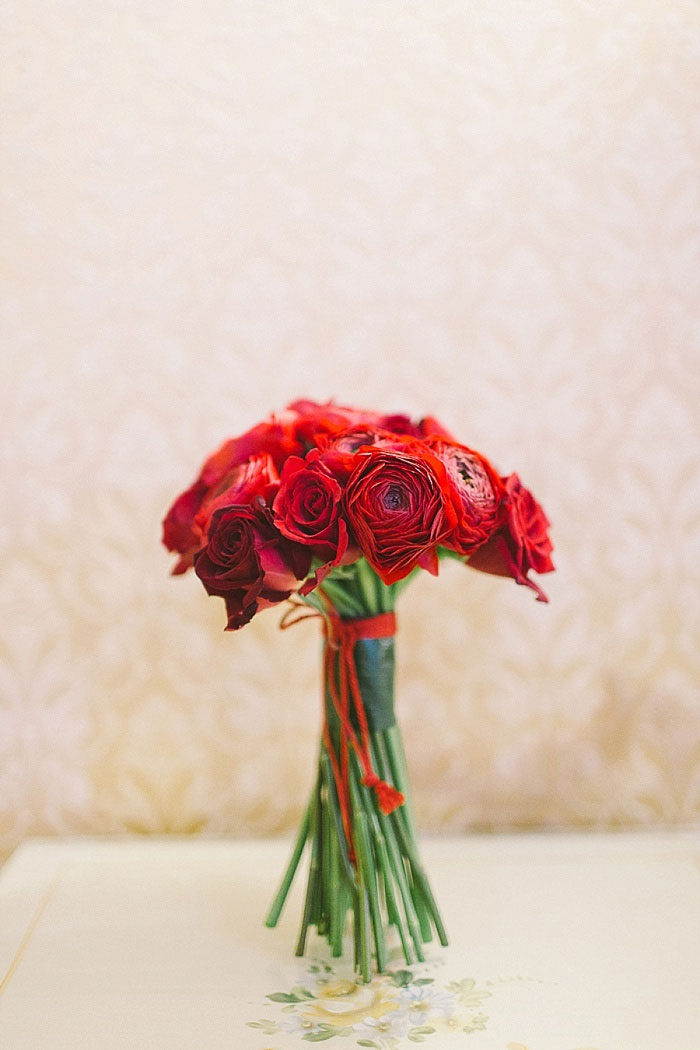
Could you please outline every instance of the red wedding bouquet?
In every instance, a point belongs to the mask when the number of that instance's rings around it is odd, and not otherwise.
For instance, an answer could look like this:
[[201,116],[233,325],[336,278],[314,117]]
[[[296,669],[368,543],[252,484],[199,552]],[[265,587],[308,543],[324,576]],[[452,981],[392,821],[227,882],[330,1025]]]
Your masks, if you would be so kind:
[[286,874],[266,922],[276,924],[305,845],[312,844],[306,899],[297,955],[304,952],[309,925],[328,938],[333,954],[341,955],[349,912],[357,967],[368,981],[374,955],[377,971],[386,969],[388,931],[396,930],[407,962],[423,958],[422,944],[431,938],[433,926],[442,943],[447,943],[442,921],[418,857],[403,750],[393,705],[395,600],[413,573],[422,568],[437,576],[441,557],[457,558],[473,569],[510,577],[534,590],[539,601],[548,600],[530,574],[553,571],[547,517],[515,473],[503,478],[480,453],[460,443],[431,416],[415,422],[403,414],[389,415],[300,399],[238,437],[227,441],[206,461],[196,481],[173,503],[163,523],[163,543],[179,555],[174,574],[193,568],[208,593],[225,600],[228,631],[245,626],[260,610],[287,602],[289,612],[300,606],[322,619],[324,631],[324,721],[316,782]]

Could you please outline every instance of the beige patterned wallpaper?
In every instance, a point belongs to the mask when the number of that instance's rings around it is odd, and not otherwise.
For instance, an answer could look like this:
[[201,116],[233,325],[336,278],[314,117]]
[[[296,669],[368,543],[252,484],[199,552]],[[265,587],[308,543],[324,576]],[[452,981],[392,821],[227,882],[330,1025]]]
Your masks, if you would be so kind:
[[681,823],[700,821],[700,8],[695,0],[638,0],[302,2],[207,1],[201,4],[29,0],[5,9],[2,35],[2,459],[0,695],[0,854],[28,835],[130,831],[268,833],[292,828],[310,787],[319,721],[319,638],[310,623],[282,633],[270,612],[236,635],[223,633],[223,608],[192,577],[173,579],[158,537],[164,509],[214,446],[300,394],[436,416],[505,472],[516,469],[552,518],[558,572],[546,581],[551,605],[536,604],[528,590],[452,565],[411,585],[400,609],[398,702],[421,824],[428,829]]

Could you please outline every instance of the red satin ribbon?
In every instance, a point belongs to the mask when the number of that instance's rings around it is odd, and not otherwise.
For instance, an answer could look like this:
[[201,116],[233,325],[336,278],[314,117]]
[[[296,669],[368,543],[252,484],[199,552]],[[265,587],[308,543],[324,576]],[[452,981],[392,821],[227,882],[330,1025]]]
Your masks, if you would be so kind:
[[[324,720],[323,737],[332,768],[346,838],[352,852],[352,827],[349,784],[349,750],[353,746],[363,771],[362,784],[375,791],[380,810],[387,815],[405,802],[403,794],[376,774],[372,764],[368,723],[354,659],[354,648],[357,640],[392,637],[397,629],[393,611],[364,619],[343,620],[334,609],[326,612],[325,627],[326,642],[324,676],[330,696],[340,723],[339,755],[333,746],[327,721]],[[359,732],[353,725],[353,713]],[[336,680],[336,655],[338,672]]]

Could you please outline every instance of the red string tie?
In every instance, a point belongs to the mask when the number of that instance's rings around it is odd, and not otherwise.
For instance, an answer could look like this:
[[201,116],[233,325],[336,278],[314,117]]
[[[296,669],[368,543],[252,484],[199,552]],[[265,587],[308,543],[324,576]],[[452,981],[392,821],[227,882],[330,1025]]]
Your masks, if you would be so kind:
[[[341,725],[340,754],[339,762],[333,752],[327,727],[324,731],[324,738],[334,772],[347,838],[351,842],[348,768],[348,753],[350,745],[354,748],[363,771],[362,784],[375,791],[379,807],[386,816],[405,802],[404,796],[397,788],[378,777],[372,765],[368,722],[354,660],[354,648],[357,640],[390,637],[396,633],[396,621],[393,611],[364,619],[344,620],[333,610],[326,621],[326,679],[331,697]],[[333,664],[333,653],[338,652],[338,684],[336,685]],[[356,732],[352,723],[351,708],[360,733]]]

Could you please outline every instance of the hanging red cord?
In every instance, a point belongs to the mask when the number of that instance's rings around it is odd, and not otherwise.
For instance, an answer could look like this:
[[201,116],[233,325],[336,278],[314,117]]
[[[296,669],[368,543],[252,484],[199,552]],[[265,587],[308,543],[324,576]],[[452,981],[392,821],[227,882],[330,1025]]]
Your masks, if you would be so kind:
[[[353,747],[363,772],[362,784],[375,791],[380,810],[387,815],[405,802],[404,795],[396,788],[379,777],[372,766],[369,726],[354,658],[355,645],[358,640],[392,637],[396,632],[396,617],[392,611],[360,619],[342,619],[331,602],[326,601],[323,615],[325,640],[324,679],[340,725],[339,749],[337,753],[332,741],[327,719],[324,719],[323,738],[333,774],[342,821],[350,856],[354,859],[349,780],[349,751]],[[290,620],[291,608],[279,625],[284,629],[304,619],[322,615],[314,612],[303,613]]]

